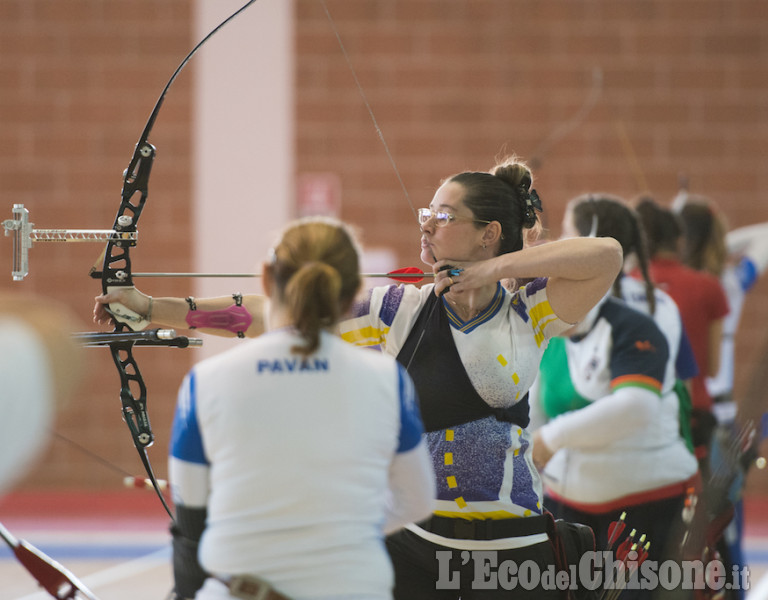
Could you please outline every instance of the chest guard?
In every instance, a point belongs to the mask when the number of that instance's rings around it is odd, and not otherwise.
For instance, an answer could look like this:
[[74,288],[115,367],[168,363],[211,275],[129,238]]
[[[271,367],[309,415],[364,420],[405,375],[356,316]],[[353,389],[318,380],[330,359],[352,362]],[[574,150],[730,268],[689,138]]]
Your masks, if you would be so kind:
[[528,393],[512,406],[504,408],[493,408],[480,397],[470,380],[454,342],[450,324],[443,305],[442,299],[430,294],[397,358],[412,377],[419,397],[421,414],[426,432],[437,431],[492,416],[501,421],[515,424],[524,428],[530,423]]

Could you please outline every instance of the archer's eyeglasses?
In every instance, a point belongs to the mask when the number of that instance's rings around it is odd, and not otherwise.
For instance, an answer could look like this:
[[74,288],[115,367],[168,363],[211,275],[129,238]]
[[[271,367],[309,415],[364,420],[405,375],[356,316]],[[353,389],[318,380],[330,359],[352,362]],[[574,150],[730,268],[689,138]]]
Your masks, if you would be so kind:
[[421,208],[417,210],[417,216],[419,224],[422,225],[426,224],[433,216],[437,227],[443,227],[454,221],[468,221],[487,224],[492,223],[490,221],[475,219],[468,217],[458,217],[450,213],[442,211],[435,212],[428,208]]

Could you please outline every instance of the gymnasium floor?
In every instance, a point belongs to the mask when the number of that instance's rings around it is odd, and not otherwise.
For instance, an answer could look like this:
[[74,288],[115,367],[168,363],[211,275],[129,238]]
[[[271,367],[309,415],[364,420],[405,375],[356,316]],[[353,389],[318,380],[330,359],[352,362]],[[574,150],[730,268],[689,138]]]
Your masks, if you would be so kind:
[[[171,586],[169,521],[156,497],[141,489],[107,494],[14,494],[0,500],[0,521],[15,536],[33,544],[79,577],[100,600],[164,600]],[[749,600],[768,600],[768,495],[746,497],[745,506],[746,535],[745,550],[750,572]],[[41,590],[15,558],[7,545],[0,546],[0,600],[44,600],[52,597]]]
[[[115,493],[92,495],[83,493],[61,494],[13,494],[0,501],[0,522],[15,536],[37,547],[77,576],[101,600],[164,600],[171,588],[169,519],[152,491],[129,489]],[[0,600],[44,600],[52,597],[41,589],[16,559],[7,545],[1,542],[4,547],[0,547]]]

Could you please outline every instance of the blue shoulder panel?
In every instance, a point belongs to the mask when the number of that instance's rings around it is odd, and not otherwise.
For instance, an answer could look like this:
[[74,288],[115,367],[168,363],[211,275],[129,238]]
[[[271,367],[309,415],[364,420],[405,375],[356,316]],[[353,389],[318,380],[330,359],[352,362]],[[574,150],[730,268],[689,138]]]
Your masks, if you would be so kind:
[[398,380],[400,404],[400,411],[401,425],[397,453],[404,452],[412,449],[417,446],[421,439],[424,429],[419,411],[416,390],[410,377],[402,366],[398,362]]
[[179,391],[177,405],[173,423],[170,445],[170,454],[174,457],[188,462],[207,465],[209,463],[204,450],[196,412],[196,383],[194,370],[185,379]]

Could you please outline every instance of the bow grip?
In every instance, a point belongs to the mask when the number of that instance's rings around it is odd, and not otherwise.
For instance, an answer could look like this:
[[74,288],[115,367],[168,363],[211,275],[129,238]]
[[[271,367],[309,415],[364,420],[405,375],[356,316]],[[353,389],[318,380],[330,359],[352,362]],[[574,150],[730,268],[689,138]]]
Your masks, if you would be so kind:
[[[142,315],[130,309],[119,303],[109,303],[107,311],[117,321],[125,324],[134,331],[140,331],[144,329],[150,324],[145,315]],[[110,293],[119,289],[125,289],[125,286],[107,286],[106,292]]]

